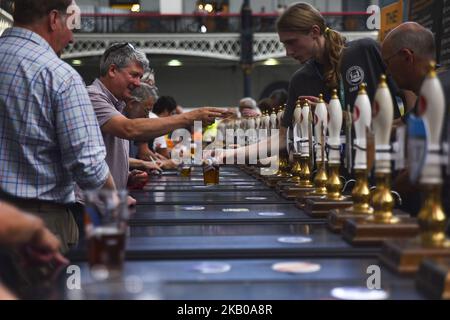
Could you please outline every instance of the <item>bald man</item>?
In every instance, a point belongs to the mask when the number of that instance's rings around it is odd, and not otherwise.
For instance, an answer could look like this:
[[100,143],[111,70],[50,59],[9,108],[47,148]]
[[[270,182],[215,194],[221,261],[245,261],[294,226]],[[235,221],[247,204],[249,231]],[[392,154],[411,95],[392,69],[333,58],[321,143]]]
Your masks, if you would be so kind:
[[[387,68],[387,72],[392,76],[399,87],[404,90],[411,90],[418,98],[421,86],[429,70],[429,64],[431,60],[436,60],[435,40],[432,32],[415,22],[405,22],[389,32],[382,44],[382,57]],[[447,103],[450,103],[450,73],[446,71],[439,73],[439,77],[442,83]]]
[[[436,60],[435,40],[432,32],[415,22],[405,22],[400,25],[388,33],[382,44],[381,53],[387,68],[387,72],[393,77],[395,81],[401,89],[412,91],[415,95],[415,100],[420,94],[420,89],[429,69],[430,60]],[[406,171],[404,175],[400,174],[394,186],[402,195],[407,205],[404,209],[416,215],[422,204],[417,196],[418,189],[408,188],[409,184]],[[444,124],[443,138],[447,141],[449,140],[447,127],[448,117],[448,107],[450,103],[450,70],[446,70],[438,74],[443,87],[447,108]],[[449,182],[450,178],[444,177],[443,195],[449,194]],[[446,213],[450,213],[450,205],[448,197],[443,197]],[[404,123],[409,113],[415,111],[415,107],[401,117]]]

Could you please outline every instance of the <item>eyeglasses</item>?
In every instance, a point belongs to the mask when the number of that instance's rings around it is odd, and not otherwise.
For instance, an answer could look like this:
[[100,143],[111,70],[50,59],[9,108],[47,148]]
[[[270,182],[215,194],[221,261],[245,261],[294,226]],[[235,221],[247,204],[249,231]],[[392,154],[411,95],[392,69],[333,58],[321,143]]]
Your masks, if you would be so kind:
[[116,51],[128,46],[130,48],[134,51],[136,51],[135,47],[131,44],[127,42],[123,43],[120,43],[114,44],[104,52],[104,60],[106,60],[112,52]]
[[413,54],[414,54],[414,51],[408,48],[402,48],[400,49],[388,57],[389,58],[383,59],[384,64],[387,66],[388,66],[390,60],[403,50],[405,49],[409,51]]

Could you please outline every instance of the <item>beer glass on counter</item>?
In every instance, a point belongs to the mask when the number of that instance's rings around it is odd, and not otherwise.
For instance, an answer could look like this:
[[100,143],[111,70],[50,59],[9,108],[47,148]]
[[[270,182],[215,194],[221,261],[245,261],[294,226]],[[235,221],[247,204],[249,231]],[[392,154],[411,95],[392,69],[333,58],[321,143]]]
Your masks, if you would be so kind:
[[125,239],[127,224],[129,213],[127,200],[128,194],[126,190],[94,190],[85,192],[85,222],[88,247],[88,262],[92,277],[97,280],[104,280],[117,277],[121,275],[123,267],[125,254]]
[[219,166],[218,162],[214,159],[210,158],[204,160],[203,165],[203,170],[204,184],[207,185],[215,185],[219,184]]
[[[192,175],[191,174],[193,163],[193,155],[192,151],[193,147],[191,145],[191,149],[188,148],[184,146],[180,146],[177,152],[177,156],[180,161],[178,168],[180,176],[184,178],[188,178]],[[173,153],[172,156],[173,158]]]
[[180,169],[180,173],[181,177],[190,177],[192,169],[191,165],[189,164],[182,164]]

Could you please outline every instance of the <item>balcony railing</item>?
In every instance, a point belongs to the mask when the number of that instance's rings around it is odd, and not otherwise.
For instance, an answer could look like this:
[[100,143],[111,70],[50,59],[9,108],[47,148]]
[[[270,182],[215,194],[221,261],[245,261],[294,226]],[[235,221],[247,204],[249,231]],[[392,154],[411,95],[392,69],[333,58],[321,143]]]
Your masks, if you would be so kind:
[[[203,33],[235,33],[240,31],[240,14],[211,14],[205,15],[197,14],[165,15],[150,13],[118,14],[87,14],[82,14],[81,23],[81,28],[76,32],[87,33]],[[366,22],[369,15],[365,12],[328,12],[322,13],[325,17],[329,26],[334,29],[341,31],[368,31],[366,27]],[[275,26],[278,14],[254,14],[252,20],[253,31],[256,33],[265,32],[275,32]]]

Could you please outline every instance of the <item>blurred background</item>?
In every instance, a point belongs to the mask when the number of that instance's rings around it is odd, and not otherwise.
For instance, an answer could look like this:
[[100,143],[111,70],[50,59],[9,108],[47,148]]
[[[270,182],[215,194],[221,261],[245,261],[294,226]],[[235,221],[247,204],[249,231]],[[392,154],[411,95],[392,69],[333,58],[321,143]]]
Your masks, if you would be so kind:
[[[224,107],[235,106],[241,97],[250,96],[259,101],[278,89],[286,89],[291,76],[299,66],[297,62],[286,57],[283,45],[279,42],[275,27],[277,17],[292,1],[284,0],[76,0],[81,10],[81,29],[75,31],[75,43],[66,49],[62,57],[76,69],[89,85],[97,76],[100,56],[109,45],[115,42],[127,41],[146,53],[156,74],[156,83],[162,95],[173,95],[179,104],[187,108],[205,105],[211,105]],[[416,20],[431,28],[438,37],[439,58],[445,65],[447,51],[443,39],[446,29],[444,16],[450,1],[416,0],[395,1],[389,0],[311,0],[306,1],[320,10],[325,17],[329,26],[341,32],[350,40],[365,37],[380,39],[390,29],[405,20]],[[12,23],[13,1],[0,0],[0,32]],[[381,7],[379,19],[381,29],[368,28],[367,22],[373,12],[367,9],[373,4]],[[444,45],[441,51],[441,41]]]

